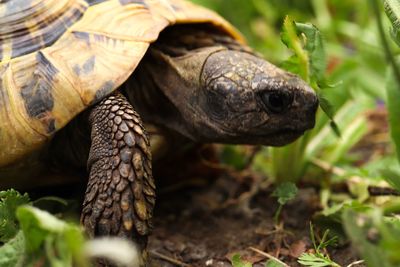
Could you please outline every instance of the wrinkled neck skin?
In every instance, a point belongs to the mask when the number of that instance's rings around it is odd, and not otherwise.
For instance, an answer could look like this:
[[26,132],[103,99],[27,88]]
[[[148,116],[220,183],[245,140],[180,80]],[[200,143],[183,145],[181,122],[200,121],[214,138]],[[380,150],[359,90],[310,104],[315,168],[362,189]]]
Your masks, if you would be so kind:
[[[171,129],[185,136],[194,141],[212,141],[210,140],[204,140],[203,135],[197,132],[197,127],[193,126],[199,124],[204,124],[203,130],[213,132],[219,130],[211,123],[207,123],[202,120],[207,117],[202,110],[197,110],[200,77],[193,75],[201,72],[202,65],[197,62],[194,64],[183,64],[180,70],[172,68],[167,56],[157,49],[150,48],[150,51],[131,79],[127,82],[125,91],[130,101],[138,110],[144,121]],[[215,51],[220,51],[227,48],[217,46],[209,48],[199,49],[205,51],[197,51],[198,53],[205,52],[202,54],[206,57]],[[183,103],[187,105],[183,111],[177,108]],[[175,73],[181,70],[186,77],[182,78],[181,74]],[[190,58],[192,54],[186,57]],[[178,95],[180,97],[173,97]]]
[[180,30],[171,29],[162,34],[157,43],[152,45],[136,71],[125,85],[125,93],[145,121],[171,129],[195,141],[208,142],[251,144],[259,144],[277,146],[283,145],[293,141],[307,130],[314,126],[315,114],[318,103],[317,97],[307,84],[296,76],[280,69],[250,52],[248,48],[240,45],[234,40],[221,33],[205,28],[205,32],[195,28],[194,30],[187,26]]

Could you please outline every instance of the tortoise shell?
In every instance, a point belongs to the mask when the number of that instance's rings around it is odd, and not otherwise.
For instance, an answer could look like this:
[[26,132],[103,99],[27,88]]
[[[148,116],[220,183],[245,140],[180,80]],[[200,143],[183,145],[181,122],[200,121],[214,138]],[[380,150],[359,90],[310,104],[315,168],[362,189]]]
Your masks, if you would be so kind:
[[0,2],[0,148],[0,166],[8,165],[32,151],[40,147],[79,113],[116,89],[133,73],[151,43],[157,40],[159,33],[168,25],[187,23],[209,23],[231,35],[240,42],[244,42],[241,36],[229,23],[212,11],[182,0],[6,0]]

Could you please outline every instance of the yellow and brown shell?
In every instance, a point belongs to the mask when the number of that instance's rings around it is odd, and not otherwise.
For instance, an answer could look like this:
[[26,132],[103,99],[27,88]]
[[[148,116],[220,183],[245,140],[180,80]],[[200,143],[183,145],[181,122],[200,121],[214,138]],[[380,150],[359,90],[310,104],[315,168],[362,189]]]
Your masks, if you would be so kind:
[[120,86],[133,72],[145,53],[149,45],[157,39],[160,32],[167,26],[179,23],[210,23],[222,29],[240,41],[240,35],[223,19],[213,12],[182,0],[2,0],[0,6],[0,166],[8,165],[41,146],[58,130],[63,127],[79,113],[87,107],[96,102]]

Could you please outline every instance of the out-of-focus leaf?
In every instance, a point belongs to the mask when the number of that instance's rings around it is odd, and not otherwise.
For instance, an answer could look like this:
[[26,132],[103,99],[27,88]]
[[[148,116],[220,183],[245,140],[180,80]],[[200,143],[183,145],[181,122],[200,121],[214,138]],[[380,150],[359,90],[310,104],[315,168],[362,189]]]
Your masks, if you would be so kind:
[[298,190],[295,184],[290,182],[284,182],[280,184],[279,184],[275,190],[273,191],[272,196],[277,197],[278,199],[279,204],[283,205],[287,203],[289,201],[293,199],[296,195],[298,191]]
[[[397,156],[400,163],[400,88],[399,81],[397,81],[392,68],[389,68],[386,84],[387,98],[387,106],[389,113],[389,120],[391,137],[396,147]],[[400,59],[398,57],[396,61],[398,67],[400,65]]]
[[25,247],[24,236],[21,230],[15,236],[6,243],[4,245],[0,246],[0,267],[22,267],[23,265],[25,251]]
[[27,194],[22,195],[18,192],[13,189],[8,190],[0,192],[0,242],[6,242],[15,236],[18,231],[18,222],[16,217],[15,212],[18,206],[28,204],[29,202],[29,198]]
[[228,145],[224,146],[221,155],[220,153],[221,162],[225,164],[227,164],[234,167],[234,168],[238,170],[243,169],[245,165],[246,166],[247,162],[247,158],[244,152],[242,147],[239,146]]
[[243,261],[241,258],[242,257],[238,254],[234,254],[236,255],[233,255],[231,259],[231,264],[232,262],[233,267],[252,267],[251,263]]
[[83,255],[83,244],[84,240],[82,231],[78,226],[65,222],[57,218],[45,211],[43,211],[31,206],[22,206],[18,208],[16,213],[22,230],[25,237],[25,242],[27,255],[30,260],[34,261],[41,257],[47,261],[52,266],[61,266],[66,267],[71,266],[77,266],[84,267],[88,265]]
[[392,169],[383,169],[382,168],[381,173],[383,177],[392,187],[400,192],[400,173]]
[[342,213],[345,209],[351,208],[352,210],[359,211],[366,211],[371,209],[372,208],[367,205],[359,202],[360,201],[352,200],[347,200],[349,201],[345,201],[338,204],[335,204],[330,207],[323,210],[322,213],[325,216],[331,216],[335,214],[339,214],[340,217]]
[[265,267],[284,267],[286,266],[281,263],[275,260],[271,259],[270,259],[265,263]]
[[[361,214],[347,208],[343,213],[342,218],[345,230],[347,234],[350,238],[354,247],[359,251],[368,266],[375,267],[391,267],[398,266],[399,262],[396,263],[391,261],[388,256],[388,252],[392,249],[398,252],[398,246],[384,249],[378,244],[386,238],[383,236],[384,232],[380,231],[382,226],[385,228],[384,223],[381,216],[375,214],[376,218],[367,214]],[[400,239],[398,236],[394,238]]]
[[49,213],[38,209],[34,207],[23,206],[17,209],[17,217],[21,225],[21,228],[25,234],[26,238],[26,243],[28,251],[33,251],[38,250],[41,245],[43,244],[45,239],[52,233],[58,234],[63,232],[66,228],[66,224]]
[[356,143],[360,141],[362,137],[366,134],[368,130],[365,117],[359,116],[354,119],[342,132],[342,138],[338,139],[334,148],[328,153],[321,158],[331,164],[337,163],[339,159],[343,158],[343,157]]

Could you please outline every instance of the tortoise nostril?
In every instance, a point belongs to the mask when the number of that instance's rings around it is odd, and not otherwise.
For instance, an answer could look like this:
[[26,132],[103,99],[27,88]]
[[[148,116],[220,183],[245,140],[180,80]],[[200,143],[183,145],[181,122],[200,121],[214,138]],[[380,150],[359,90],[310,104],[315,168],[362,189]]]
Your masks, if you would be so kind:
[[293,101],[293,95],[286,91],[278,91],[274,90],[272,91],[265,91],[261,93],[261,99],[265,107],[272,112],[276,113],[280,113],[285,111],[289,108]]
[[305,104],[306,109],[313,114],[315,113],[319,106],[319,99],[316,94],[311,94],[313,95],[308,95],[310,96],[306,98],[304,102]]
[[315,95],[313,104],[312,104],[314,111],[317,110],[317,109],[319,105],[319,98]]

